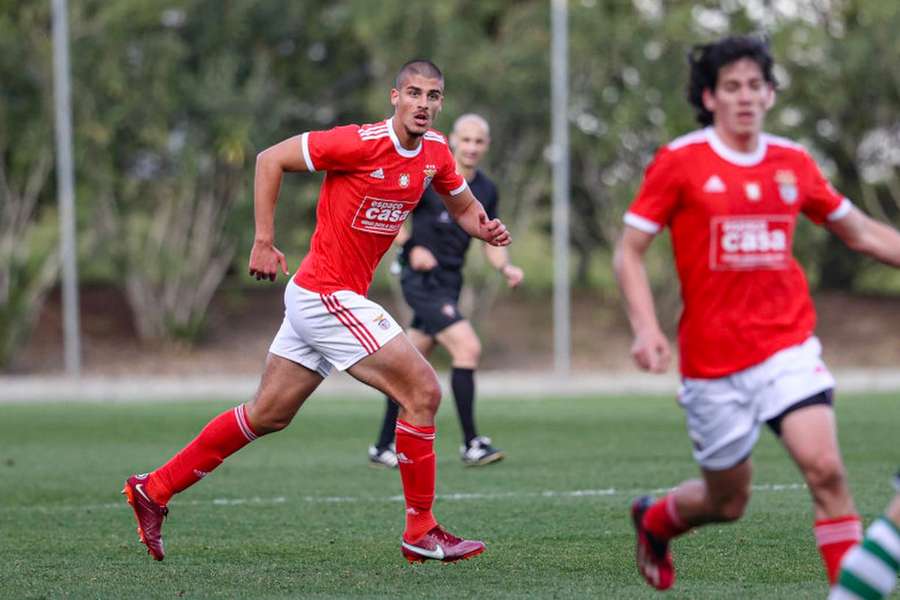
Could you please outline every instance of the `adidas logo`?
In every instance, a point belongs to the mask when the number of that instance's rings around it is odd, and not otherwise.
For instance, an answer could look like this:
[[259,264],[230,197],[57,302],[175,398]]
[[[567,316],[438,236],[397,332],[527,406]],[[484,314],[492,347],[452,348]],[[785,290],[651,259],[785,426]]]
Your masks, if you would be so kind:
[[384,179],[385,177],[384,173],[382,168],[379,168],[371,173],[370,172],[370,176],[377,179]]
[[703,191],[710,193],[721,193],[727,191],[724,183],[718,175],[712,175],[706,182],[703,187]]

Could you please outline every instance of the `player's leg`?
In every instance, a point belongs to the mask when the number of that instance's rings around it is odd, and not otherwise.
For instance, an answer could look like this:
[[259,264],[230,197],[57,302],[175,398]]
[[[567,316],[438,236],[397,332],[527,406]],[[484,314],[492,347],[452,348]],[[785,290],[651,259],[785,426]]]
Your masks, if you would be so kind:
[[[385,412],[383,416],[381,428],[375,445],[369,447],[368,454],[370,465],[379,467],[394,468],[398,466],[394,441],[395,429],[400,406],[388,396],[385,396]],[[408,330],[407,334],[414,347],[427,359],[435,344],[433,337],[415,328]]]
[[733,467],[719,470],[702,469],[703,478],[683,482],[667,495],[655,501],[647,496],[639,498],[632,503],[632,517],[637,534],[637,559],[639,570],[649,584],[660,590],[668,589],[674,583],[675,575],[674,565],[669,548],[670,541],[695,527],[714,522],[730,522],[741,518],[749,501],[752,467],[750,459],[746,458]]
[[463,435],[463,444],[460,450],[462,460],[466,465],[473,466],[485,465],[504,459],[504,453],[493,447],[490,438],[478,435],[475,423],[475,373],[479,365],[482,347],[478,336],[468,320],[459,320],[436,333],[436,340],[447,349],[452,359],[451,386]]
[[441,391],[435,372],[404,334],[400,334],[382,345],[380,349],[349,367],[348,372],[357,379],[381,391],[398,402],[401,407],[396,430],[396,446],[406,505],[406,528],[403,535],[402,553],[411,561],[430,559],[452,561],[480,554],[485,548],[481,542],[463,540],[447,533],[438,524],[432,513],[435,486],[434,419],[440,400]]
[[838,581],[828,600],[876,600],[888,597],[896,585],[900,566],[900,471],[895,478],[895,486],[898,492],[882,517],[877,519],[870,525],[862,542],[850,550],[842,561]]
[[[837,441],[834,413],[830,405],[823,402],[810,404],[790,412],[780,419],[780,436],[784,445],[803,474],[813,499],[815,518],[814,530],[817,544],[824,563],[830,583],[834,583],[843,557],[850,548],[859,542],[862,536],[862,526],[851,496]],[[825,399],[826,392],[817,395]]]
[[213,471],[228,457],[262,435],[277,431],[287,426],[304,401],[322,381],[322,375],[276,355],[270,354],[257,393],[252,401],[227,410],[210,421],[196,437],[163,465],[149,474],[132,476],[126,482],[123,492],[134,509],[141,541],[147,545],[149,553],[158,561],[164,558],[164,548],[161,536],[162,521],[168,512],[166,506],[173,495],[189,487]]
[[639,570],[649,584],[659,589],[666,589],[674,583],[675,573],[669,546],[669,541],[696,526],[712,522],[728,522],[740,518],[749,500],[752,469],[750,454],[759,434],[760,425],[757,420],[751,391],[735,383],[735,378],[727,377],[719,379],[697,379],[685,378],[678,400],[685,412],[689,435],[693,443],[693,456],[702,469],[703,479],[684,481],[669,494],[655,501],[649,497],[637,498],[632,505],[632,517],[637,535],[637,560]]

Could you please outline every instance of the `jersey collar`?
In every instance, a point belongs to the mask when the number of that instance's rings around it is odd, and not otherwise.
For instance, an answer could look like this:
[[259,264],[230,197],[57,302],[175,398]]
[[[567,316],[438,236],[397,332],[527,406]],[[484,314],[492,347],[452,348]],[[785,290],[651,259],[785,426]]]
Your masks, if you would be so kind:
[[386,119],[389,134],[397,153],[406,158],[412,158],[417,156],[421,151],[423,143],[421,139],[419,144],[415,149],[411,150],[404,148],[400,143],[393,126],[393,117]]
[[745,153],[734,150],[727,146],[716,133],[713,127],[709,126],[704,130],[709,144],[713,150],[718,156],[727,161],[739,166],[753,166],[759,164],[763,159],[766,153],[767,147],[767,137],[765,133],[760,133],[758,146],[753,152]]

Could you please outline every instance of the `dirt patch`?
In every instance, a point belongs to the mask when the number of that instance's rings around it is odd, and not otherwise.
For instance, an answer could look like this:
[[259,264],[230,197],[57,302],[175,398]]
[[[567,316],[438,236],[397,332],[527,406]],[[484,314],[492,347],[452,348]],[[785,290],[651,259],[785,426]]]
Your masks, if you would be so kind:
[[[86,287],[81,290],[81,313],[84,372],[94,375],[203,374],[259,374],[269,344],[283,317],[282,288],[274,286],[249,289],[220,291],[209,310],[207,334],[194,348],[179,344],[149,345],[140,343],[133,328],[131,311],[120,291],[105,287]],[[900,297],[868,297],[837,293],[816,295],[819,318],[818,334],[824,344],[826,362],[833,368],[900,368]],[[552,299],[512,295],[500,299],[479,328],[484,342],[484,369],[550,370],[553,364]],[[623,313],[614,301],[599,299],[597,294],[575,293],[572,304],[572,361],[574,370],[633,370],[628,354],[631,338]],[[48,300],[35,333],[16,362],[15,373],[55,374],[62,371],[61,306],[57,292]],[[375,299],[399,318],[407,313],[390,295],[374,295]],[[439,366],[447,358],[438,356]]]

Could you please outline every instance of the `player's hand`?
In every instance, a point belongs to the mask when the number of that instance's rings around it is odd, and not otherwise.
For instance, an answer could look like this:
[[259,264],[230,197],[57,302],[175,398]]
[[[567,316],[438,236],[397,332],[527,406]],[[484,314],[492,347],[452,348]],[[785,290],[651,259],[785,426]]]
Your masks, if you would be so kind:
[[511,237],[505,225],[498,219],[489,220],[485,213],[479,214],[479,228],[482,235],[479,237],[493,246],[508,246],[511,242]]
[[430,271],[438,266],[438,262],[434,255],[430,250],[423,246],[413,246],[409,254],[409,264],[412,269],[416,271]]
[[505,277],[508,287],[513,288],[517,287],[522,281],[524,277],[524,271],[520,268],[510,264],[505,264],[501,270],[501,274]]
[[671,359],[671,352],[668,340],[662,332],[658,330],[637,334],[631,348],[631,355],[637,366],[643,370],[661,374],[667,370]]
[[271,242],[255,241],[251,251],[249,263],[249,275],[259,280],[267,279],[271,281],[276,280],[279,269],[286,275],[289,275],[284,254],[277,249]]

